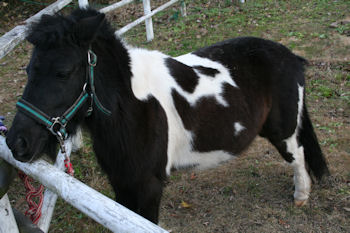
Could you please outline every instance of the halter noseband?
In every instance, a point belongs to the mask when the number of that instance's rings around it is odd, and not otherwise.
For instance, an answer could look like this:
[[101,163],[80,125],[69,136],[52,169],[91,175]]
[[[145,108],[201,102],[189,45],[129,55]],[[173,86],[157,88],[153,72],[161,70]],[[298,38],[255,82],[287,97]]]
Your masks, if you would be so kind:
[[19,110],[46,127],[53,135],[55,135],[60,143],[61,149],[63,145],[63,141],[68,138],[68,134],[66,131],[66,126],[68,122],[72,119],[77,112],[84,104],[90,98],[90,105],[87,111],[86,115],[89,116],[93,110],[93,104],[95,104],[100,111],[107,115],[111,115],[111,112],[102,105],[97,96],[95,91],[94,80],[94,68],[97,63],[97,57],[95,53],[89,48],[87,55],[88,55],[88,65],[86,75],[86,81],[84,85],[81,93],[75,101],[72,106],[67,109],[61,116],[57,117],[51,117],[46,114],[38,108],[28,102],[22,98],[18,101],[16,105]]

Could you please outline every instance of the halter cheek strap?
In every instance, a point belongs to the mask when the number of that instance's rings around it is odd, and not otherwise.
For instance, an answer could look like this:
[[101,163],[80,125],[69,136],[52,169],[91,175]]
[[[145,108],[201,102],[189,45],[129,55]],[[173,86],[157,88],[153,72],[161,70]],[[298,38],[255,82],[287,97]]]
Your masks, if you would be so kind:
[[91,103],[94,103],[100,111],[107,115],[111,115],[111,112],[102,105],[97,96],[94,83],[94,67],[96,66],[97,62],[97,57],[95,53],[90,49],[88,51],[88,65],[89,63],[87,74],[87,79],[86,83],[89,83],[90,85],[91,97]]
[[18,101],[16,105],[19,110],[24,113],[28,116],[34,119],[38,122],[46,126],[49,131],[56,136],[60,136],[61,133],[63,139],[67,139],[68,135],[65,128],[67,124],[88,99],[90,95],[84,91],[83,91],[75,102],[62,116],[58,117],[50,117],[39,109],[22,98]]
[[111,115],[111,112],[102,105],[98,98],[96,94],[94,83],[94,68],[97,63],[97,57],[95,53],[90,49],[87,54],[88,56],[88,65],[86,75],[86,81],[83,87],[83,89],[79,97],[75,101],[72,106],[67,109],[61,116],[57,117],[51,117],[46,114],[38,108],[33,105],[22,98],[18,101],[16,105],[19,110],[39,123],[45,126],[52,134],[56,136],[60,143],[62,148],[63,142],[68,136],[68,134],[66,131],[66,126],[67,124],[84,104],[86,101],[90,99],[90,105],[87,111],[87,116],[89,116],[93,110],[93,104],[95,104],[100,111],[106,115]]

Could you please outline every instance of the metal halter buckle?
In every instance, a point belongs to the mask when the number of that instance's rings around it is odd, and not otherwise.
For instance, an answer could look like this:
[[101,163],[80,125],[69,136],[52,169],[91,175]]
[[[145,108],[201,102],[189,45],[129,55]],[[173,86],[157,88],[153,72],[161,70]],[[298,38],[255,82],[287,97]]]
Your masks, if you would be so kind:
[[[65,136],[59,131],[62,129],[64,129],[65,131],[66,124],[62,124],[61,120],[60,122],[60,117],[54,117],[56,118],[52,118],[51,121],[53,122],[51,126],[49,127],[47,127],[50,132],[54,135],[61,137],[63,138],[61,139],[65,139]],[[55,128],[58,124],[58,130],[55,130]]]
[[91,50],[88,50],[88,63],[89,65],[94,67],[95,66],[96,66],[97,61],[97,57],[95,53]]
[[59,142],[61,151],[63,155],[64,154],[66,158],[67,154],[66,156],[66,150],[64,142],[65,138],[64,137],[61,133],[59,130],[56,135],[57,138]]

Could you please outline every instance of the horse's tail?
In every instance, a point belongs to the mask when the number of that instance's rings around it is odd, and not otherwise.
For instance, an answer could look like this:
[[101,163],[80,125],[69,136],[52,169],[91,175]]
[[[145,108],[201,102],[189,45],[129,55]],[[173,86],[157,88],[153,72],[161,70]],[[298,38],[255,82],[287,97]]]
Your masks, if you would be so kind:
[[302,126],[299,133],[299,139],[304,148],[304,152],[305,160],[308,166],[309,173],[311,173],[320,181],[324,175],[329,175],[329,171],[327,165],[326,160],[321,150],[317,137],[315,133],[310,119],[308,113],[308,112],[306,107],[304,103],[302,118]]

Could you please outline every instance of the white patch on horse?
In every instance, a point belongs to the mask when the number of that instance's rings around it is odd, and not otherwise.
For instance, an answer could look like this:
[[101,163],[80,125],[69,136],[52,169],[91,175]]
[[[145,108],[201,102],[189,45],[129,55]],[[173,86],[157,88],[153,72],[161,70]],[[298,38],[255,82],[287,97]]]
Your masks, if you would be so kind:
[[235,132],[234,130],[234,135],[237,136],[241,133],[240,132],[246,129],[241,123],[237,122],[235,122],[234,124],[234,128]]
[[311,189],[311,180],[309,175],[305,167],[304,150],[303,146],[298,146],[297,138],[301,125],[301,121],[303,106],[304,87],[298,85],[298,96],[299,94],[298,106],[297,125],[294,134],[290,137],[284,140],[287,146],[287,151],[292,154],[294,159],[291,165],[294,171],[294,182],[295,186],[294,199],[300,201],[304,201],[308,199]]
[[[194,55],[186,55],[176,58],[180,62],[184,61],[185,65],[200,65],[216,69],[220,72],[213,78],[196,72],[200,79],[194,93],[187,93],[181,88],[170,74],[169,70],[165,64],[165,59],[170,57],[158,51],[150,51],[143,49],[134,48],[129,50],[129,54],[131,59],[131,69],[132,73],[131,86],[135,97],[144,101],[150,96],[156,97],[166,114],[168,126],[168,158],[166,170],[169,175],[172,168],[195,166],[200,169],[212,167],[233,157],[230,153],[221,150],[202,153],[193,151],[192,140],[194,137],[190,131],[186,130],[173,102],[172,94],[172,90],[176,90],[181,95],[193,106],[201,98],[205,96],[213,96],[221,105],[229,106],[221,95],[223,83],[228,83],[233,86],[237,87],[230,75],[228,70],[222,65],[218,63],[205,58],[201,58]],[[189,57],[196,58],[196,62],[188,62]]]
[[73,135],[71,135],[72,145],[72,152],[76,152],[80,150],[83,146],[83,139],[81,126],[78,126],[78,127],[75,134]]
[[196,66],[201,66],[218,70],[219,74],[216,74],[214,78],[203,74],[194,69],[199,78],[199,82],[195,89],[193,93],[189,94],[190,93],[179,93],[186,98],[189,103],[193,106],[195,105],[196,101],[205,96],[214,96],[218,103],[228,108],[228,102],[223,98],[222,94],[223,88],[223,84],[227,83],[234,87],[239,88],[238,87],[231,76],[229,71],[226,67],[219,63],[211,60],[207,58],[203,58],[192,54],[186,54],[181,56],[173,58],[176,60],[191,67]]

